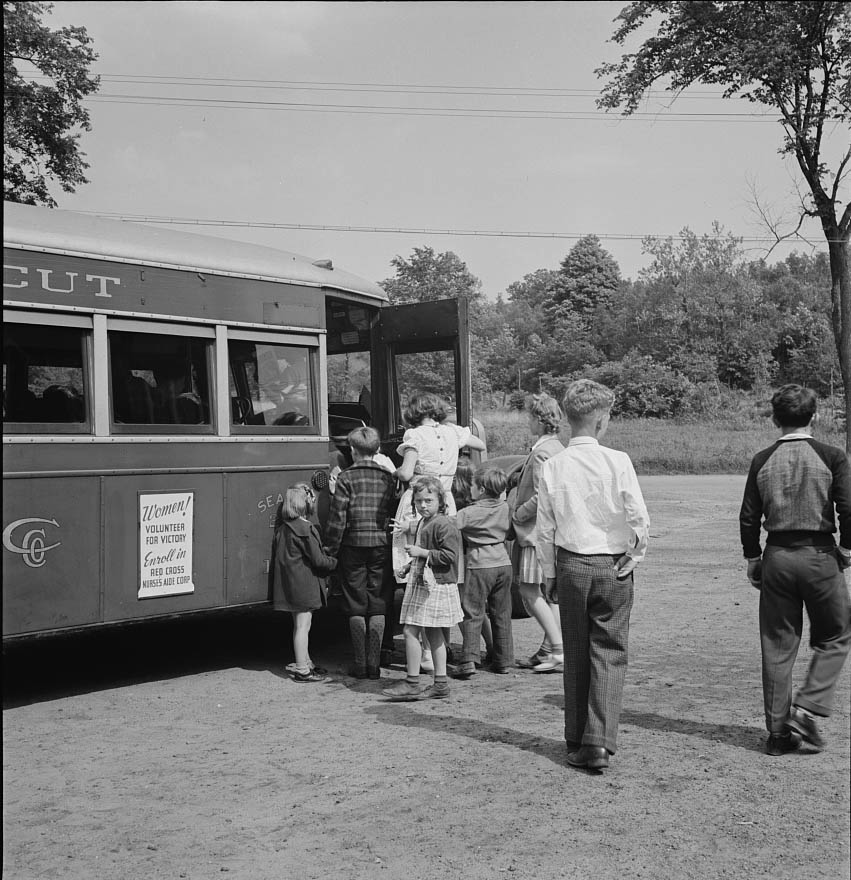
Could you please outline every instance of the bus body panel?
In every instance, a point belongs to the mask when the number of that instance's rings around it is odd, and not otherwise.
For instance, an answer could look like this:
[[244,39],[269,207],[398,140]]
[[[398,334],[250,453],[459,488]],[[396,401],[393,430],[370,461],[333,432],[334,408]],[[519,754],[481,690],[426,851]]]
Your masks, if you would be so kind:
[[83,478],[46,478],[38,480],[8,480],[4,485],[3,578],[3,634],[27,633],[80,626],[99,622],[101,586],[100,565],[100,477]]
[[[3,635],[58,629],[269,601],[268,581],[275,521],[286,489],[296,482],[310,482],[316,472],[328,473],[328,446],[324,440],[283,442],[131,442],[100,444],[20,442],[6,445],[4,523],[22,522],[12,531],[3,556]],[[193,493],[193,593],[140,599],[140,496],[162,493]],[[22,553],[13,551],[33,528],[40,532],[28,539],[28,548],[40,555],[42,546],[57,542],[60,546],[45,552],[38,568],[28,566]],[[319,515],[324,519],[328,505],[328,489],[317,491]]]
[[143,473],[158,470],[174,473],[187,470],[196,472],[258,469],[273,472],[287,472],[293,469],[328,469],[328,441],[323,438],[289,438],[283,442],[259,437],[250,441],[239,438],[222,439],[170,438],[112,438],[105,442],[92,442],[90,438],[76,438],[72,441],[60,437],[49,441],[40,438],[9,442],[4,445],[4,477],[10,481],[48,474],[67,475]]
[[281,283],[105,261],[86,257],[4,248],[4,299],[10,303],[30,304],[35,297],[40,304],[57,307],[93,309],[132,314],[137,317],[158,317],[174,315],[176,301],[180,303],[180,321],[198,319],[288,326],[313,329],[325,327],[324,295],[321,289]]

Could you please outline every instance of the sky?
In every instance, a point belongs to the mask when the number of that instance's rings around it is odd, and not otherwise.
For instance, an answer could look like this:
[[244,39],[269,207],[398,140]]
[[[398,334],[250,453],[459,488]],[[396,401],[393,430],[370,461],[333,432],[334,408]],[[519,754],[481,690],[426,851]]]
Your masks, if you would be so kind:
[[[173,226],[179,229],[268,245],[320,259],[375,282],[394,276],[393,257],[409,258],[417,246],[456,252],[492,299],[536,269],[555,269],[581,235],[596,234],[629,279],[650,263],[640,244],[643,235],[675,236],[686,227],[699,235],[710,234],[714,221],[742,239],[749,259],[767,256],[769,232],[756,211],[753,193],[770,216],[795,226],[800,176],[793,162],[778,153],[783,133],[774,116],[742,100],[721,101],[716,90],[701,86],[675,100],[661,90],[646,101],[640,120],[599,112],[593,103],[602,85],[593,70],[626,51],[609,41],[621,2],[362,2],[113,2],[57,2],[45,24],[85,26],[100,57],[91,70],[103,77],[98,95],[87,100],[93,130],[82,137],[90,182],[73,194],[54,191],[60,208],[110,214],[281,225],[292,228]],[[812,248],[801,241],[774,249],[769,262]],[[816,249],[826,249],[812,223],[803,229]],[[847,131],[832,134],[835,150],[847,148]]]

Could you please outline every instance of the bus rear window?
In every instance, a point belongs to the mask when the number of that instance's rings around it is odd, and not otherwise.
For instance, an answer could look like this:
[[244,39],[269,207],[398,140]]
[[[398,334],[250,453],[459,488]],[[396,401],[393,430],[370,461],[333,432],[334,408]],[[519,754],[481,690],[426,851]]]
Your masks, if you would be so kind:
[[156,426],[181,427],[181,430],[209,432],[212,428],[210,398],[210,368],[212,341],[184,336],[139,332],[109,331],[109,342],[113,423],[120,429],[122,425],[132,426],[135,432],[139,426],[152,426],[149,430],[156,430]]
[[228,343],[230,367],[230,385],[232,424],[237,427],[270,426],[293,428],[314,428],[316,424],[310,350],[306,347],[283,345],[231,338]]
[[57,426],[65,426],[65,430],[86,431],[89,427],[85,374],[85,347],[91,331],[79,327],[37,326],[18,323],[5,323],[3,334],[3,415],[4,427],[16,424],[33,426],[31,430],[41,432],[55,431]]

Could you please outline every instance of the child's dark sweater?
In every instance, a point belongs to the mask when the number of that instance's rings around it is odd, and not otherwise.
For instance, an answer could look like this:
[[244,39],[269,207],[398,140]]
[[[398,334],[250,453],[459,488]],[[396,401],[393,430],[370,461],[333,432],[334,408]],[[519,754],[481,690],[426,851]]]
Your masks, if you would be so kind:
[[838,513],[840,545],[851,549],[851,473],[847,456],[839,449],[803,435],[794,435],[781,439],[755,456],[751,464],[740,514],[740,530],[745,558],[760,557],[760,529],[763,519],[769,545],[790,547],[803,546],[833,546]]

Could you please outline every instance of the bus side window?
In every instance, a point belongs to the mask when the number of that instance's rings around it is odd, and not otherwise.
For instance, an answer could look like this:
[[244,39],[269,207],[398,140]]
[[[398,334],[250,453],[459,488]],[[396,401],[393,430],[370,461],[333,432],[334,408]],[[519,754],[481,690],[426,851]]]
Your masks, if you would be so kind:
[[231,338],[228,343],[230,367],[230,388],[232,425],[247,428],[254,426],[296,428],[313,428],[316,424],[314,379],[310,365],[310,351],[308,347],[261,342],[245,339]]
[[109,332],[112,400],[115,423],[128,425],[211,426],[209,367],[212,343],[204,338],[117,330]]
[[[3,334],[3,425],[18,423],[33,425],[75,425],[74,430],[85,430],[88,421],[84,377],[84,349],[88,331],[80,327],[36,326],[19,323],[5,323]],[[47,432],[53,429],[45,427],[37,430]]]

